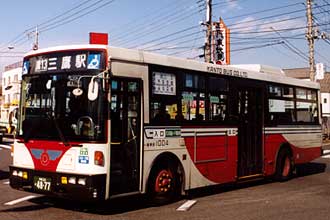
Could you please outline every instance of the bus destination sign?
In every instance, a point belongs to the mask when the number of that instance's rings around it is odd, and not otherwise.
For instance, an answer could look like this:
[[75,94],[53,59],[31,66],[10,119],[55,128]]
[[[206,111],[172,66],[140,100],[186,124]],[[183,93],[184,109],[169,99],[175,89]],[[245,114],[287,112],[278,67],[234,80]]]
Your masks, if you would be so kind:
[[69,52],[53,53],[41,55],[30,57],[24,60],[23,65],[22,74],[28,74],[48,72],[82,71],[83,70],[97,70],[104,69],[105,64],[102,58],[103,54],[98,51],[81,51],[77,52]]

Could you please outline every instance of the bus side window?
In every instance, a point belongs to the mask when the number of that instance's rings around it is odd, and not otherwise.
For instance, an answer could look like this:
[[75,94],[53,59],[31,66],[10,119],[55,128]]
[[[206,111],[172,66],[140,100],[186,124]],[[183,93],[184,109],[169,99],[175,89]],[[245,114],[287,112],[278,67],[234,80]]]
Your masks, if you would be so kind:
[[177,103],[173,102],[169,102],[162,101],[164,102],[160,102],[154,101],[156,102],[152,102],[151,107],[151,122],[154,124],[164,125],[169,123],[171,121],[176,119],[177,113],[178,112]]

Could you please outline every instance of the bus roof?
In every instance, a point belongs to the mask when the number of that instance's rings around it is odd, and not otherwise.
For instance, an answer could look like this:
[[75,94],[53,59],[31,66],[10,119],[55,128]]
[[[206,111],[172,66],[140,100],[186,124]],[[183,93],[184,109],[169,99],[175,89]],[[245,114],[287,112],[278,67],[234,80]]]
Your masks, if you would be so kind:
[[[257,64],[249,65],[219,65],[202,62],[176,57],[157,54],[135,49],[129,49],[113,47],[109,47],[109,59],[116,60],[130,61],[131,62],[142,63],[160,65],[204,72],[215,73],[217,74],[230,75],[234,77],[245,77],[245,78],[271,82],[318,89],[320,88],[319,83],[303,80],[298,79],[286,76],[281,69]],[[259,65],[259,72],[258,70]]]
[[159,65],[191,70],[232,76],[271,82],[318,89],[320,88],[319,83],[294,78],[286,76],[281,69],[263,65],[256,64],[234,65],[219,65],[192,60],[177,57],[158,54],[136,49],[130,49],[107,46],[108,45],[86,44],[82,45],[71,45],[51,47],[28,52],[25,57],[41,54],[62,51],[92,49],[104,50],[108,49],[109,60],[118,60],[138,63]]
[[25,54],[24,57],[35,56],[41,54],[54,52],[65,51],[75,50],[92,49],[101,50],[99,49],[107,50],[107,45],[88,44],[84,44],[82,45],[71,45],[59,46],[44,48],[36,50],[33,50]]

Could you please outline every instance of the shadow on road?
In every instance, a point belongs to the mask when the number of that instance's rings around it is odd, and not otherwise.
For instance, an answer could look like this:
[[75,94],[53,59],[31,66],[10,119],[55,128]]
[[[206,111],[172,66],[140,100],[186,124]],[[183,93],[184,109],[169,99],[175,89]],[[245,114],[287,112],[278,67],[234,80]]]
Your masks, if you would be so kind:
[[[217,194],[227,192],[244,188],[253,187],[261,185],[263,185],[275,182],[272,178],[271,175],[270,177],[258,179],[252,179],[249,181],[240,182],[228,184],[214,186],[196,189],[197,190],[191,190],[188,197],[191,199]],[[304,164],[297,166],[296,174],[292,176],[294,178],[306,176],[313,175],[325,172],[327,166],[325,163],[311,162],[310,163]]]
[[54,206],[58,208],[88,213],[103,215],[110,215],[123,213],[127,212],[147,208],[151,206],[147,201],[146,197],[142,195],[138,195],[136,196],[131,196],[123,198],[119,198],[113,199],[109,201],[97,202],[84,202],[72,201],[61,199],[46,197],[37,198],[30,201],[38,204],[44,204]]
[[0,180],[7,179],[9,178],[9,172],[7,171],[0,170]]
[[[45,209],[51,207],[59,208],[60,209],[102,215],[109,215],[118,214],[152,207],[146,196],[142,195],[136,195],[122,198],[118,198],[103,202],[95,202],[83,203],[85,202],[67,200],[43,196],[28,200],[36,205],[29,205],[21,207],[11,208],[0,211],[1,212],[21,212]],[[268,184],[275,182],[270,178],[264,178],[258,180],[248,181],[202,188],[189,191],[189,195],[184,198],[186,199],[193,199],[240,189],[245,188]],[[300,165],[297,173],[294,177],[299,177],[317,174],[320,173],[325,172],[326,164],[314,162],[311,163]],[[8,176],[8,173],[0,171],[0,178],[3,174]]]
[[39,205],[30,205],[19,207],[15,207],[3,210],[0,211],[0,213],[3,212],[3,213],[10,212],[21,212],[32,211],[36,211],[44,209],[49,207],[49,205],[45,205],[41,204]]
[[123,213],[127,212],[146,208],[151,207],[148,203],[145,197],[140,195],[141,196],[132,196],[125,198],[120,198],[114,199],[110,201],[100,202],[84,202],[67,200],[55,198],[44,196],[35,198],[28,201],[36,204],[34,205],[29,205],[21,207],[10,208],[5,210],[0,211],[1,212],[21,212],[39,210],[45,209],[51,207],[53,207],[61,209],[87,213],[102,215],[110,215]]
[[327,164],[321,163],[312,162],[310,163],[299,165],[296,168],[296,176],[300,177],[305,176],[321,173],[325,172],[327,166],[325,165]]

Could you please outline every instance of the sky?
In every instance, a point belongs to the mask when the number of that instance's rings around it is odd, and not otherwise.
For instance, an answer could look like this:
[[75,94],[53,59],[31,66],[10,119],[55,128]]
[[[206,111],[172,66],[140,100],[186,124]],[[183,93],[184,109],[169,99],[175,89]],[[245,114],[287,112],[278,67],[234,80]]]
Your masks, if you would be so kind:
[[[23,54],[31,50],[34,40],[34,32],[37,26],[39,33],[39,48],[44,48],[52,46],[88,43],[89,32],[100,32],[109,34],[109,45],[118,47],[143,49],[148,51],[203,61],[199,56],[203,53],[202,47],[205,41],[205,27],[199,24],[206,20],[205,0],[141,0],[137,1],[129,0],[61,0],[52,1],[38,0],[21,1],[17,0],[1,1],[0,18],[2,25],[0,32],[0,73],[9,64],[22,60]],[[220,16],[231,31],[231,64],[261,64],[284,68],[299,68],[308,66],[308,45],[305,36],[307,22],[305,0],[213,0],[213,21],[218,21]],[[314,0],[313,9],[314,20],[318,27],[319,34],[330,32],[330,0]],[[328,66],[330,65],[330,40],[319,39],[315,41],[316,62],[321,62]]]

